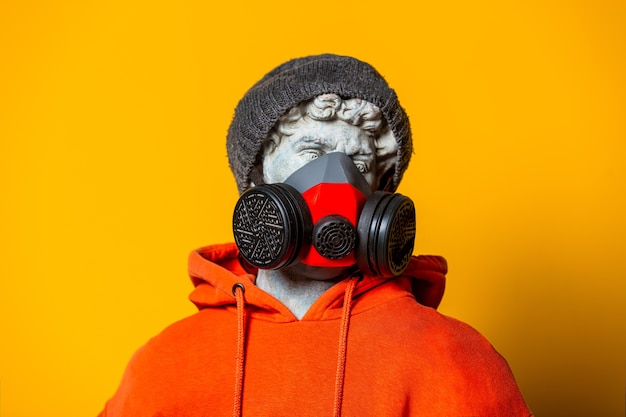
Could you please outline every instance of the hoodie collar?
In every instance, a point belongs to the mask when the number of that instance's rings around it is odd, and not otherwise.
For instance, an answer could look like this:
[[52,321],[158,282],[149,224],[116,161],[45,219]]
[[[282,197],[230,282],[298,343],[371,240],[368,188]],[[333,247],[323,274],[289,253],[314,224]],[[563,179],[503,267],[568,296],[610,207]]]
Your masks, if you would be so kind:
[[[195,288],[189,298],[200,310],[215,307],[236,306],[236,299],[233,293],[233,287],[237,284],[245,285],[246,307],[252,317],[279,322],[288,322],[298,320],[282,303],[269,294],[254,285],[256,278],[255,271],[246,271],[239,261],[239,252],[234,242],[204,247],[192,252],[189,257],[189,274]],[[390,279],[367,275],[355,286],[353,296],[354,301],[352,313],[355,314],[396,298],[412,295],[423,305],[434,308],[438,307],[444,292],[447,266],[444,258],[436,256],[422,256],[413,256],[403,275]],[[336,284],[320,296],[301,320],[323,320],[340,318],[342,311],[348,279]]]

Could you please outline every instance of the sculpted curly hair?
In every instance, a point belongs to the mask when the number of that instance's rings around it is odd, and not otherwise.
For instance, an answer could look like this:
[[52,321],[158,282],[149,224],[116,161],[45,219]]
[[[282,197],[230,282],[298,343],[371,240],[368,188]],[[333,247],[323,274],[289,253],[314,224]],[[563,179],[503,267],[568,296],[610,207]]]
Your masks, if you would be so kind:
[[263,158],[266,153],[271,151],[280,144],[283,137],[292,135],[295,131],[297,122],[304,118],[320,121],[340,120],[358,127],[367,132],[373,137],[376,149],[376,159],[379,172],[386,172],[393,166],[397,151],[397,143],[384,118],[380,109],[370,102],[357,98],[342,99],[339,95],[330,93],[317,96],[310,100],[305,101],[293,107],[280,117],[264,142],[256,166],[261,167]]

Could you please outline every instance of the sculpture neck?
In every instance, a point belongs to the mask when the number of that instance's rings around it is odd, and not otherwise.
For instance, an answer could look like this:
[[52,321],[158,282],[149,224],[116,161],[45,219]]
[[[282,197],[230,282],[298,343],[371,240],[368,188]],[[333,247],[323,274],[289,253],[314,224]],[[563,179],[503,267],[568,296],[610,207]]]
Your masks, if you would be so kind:
[[323,293],[342,279],[344,277],[328,280],[315,280],[303,277],[288,268],[277,270],[266,270],[260,269],[257,274],[256,285],[280,301],[300,320],[319,297]]

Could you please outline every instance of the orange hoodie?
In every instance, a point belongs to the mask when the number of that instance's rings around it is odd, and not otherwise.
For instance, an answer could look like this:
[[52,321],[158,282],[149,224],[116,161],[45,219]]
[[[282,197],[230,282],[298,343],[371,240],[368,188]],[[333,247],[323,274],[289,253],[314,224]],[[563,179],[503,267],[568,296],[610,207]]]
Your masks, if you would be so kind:
[[506,362],[480,334],[466,324],[440,314],[435,309],[443,296],[446,268],[444,258],[429,256],[413,257],[403,276],[391,279],[368,276],[347,279],[330,288],[312,306],[300,321],[280,302],[254,285],[255,276],[246,272],[239,264],[236,245],[226,244],[201,249],[190,254],[189,271],[195,288],[190,297],[199,312],[170,326],[135,353],[114,396],[108,401],[100,416],[114,417],[171,416],[332,416],[504,416],[531,416]]

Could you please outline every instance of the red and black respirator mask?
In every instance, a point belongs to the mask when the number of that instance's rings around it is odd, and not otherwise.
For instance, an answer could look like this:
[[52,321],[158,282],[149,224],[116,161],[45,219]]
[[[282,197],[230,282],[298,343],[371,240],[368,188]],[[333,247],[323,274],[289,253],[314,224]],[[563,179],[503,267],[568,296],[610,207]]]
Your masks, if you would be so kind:
[[[295,265],[309,269],[333,271],[357,267],[366,274],[391,277],[401,274],[407,266],[413,250],[416,227],[414,204],[409,198],[400,194],[381,191],[372,192],[368,183],[346,154],[335,152],[321,156],[297,170],[282,183],[257,185],[243,193],[235,206],[233,218],[233,229],[235,241],[244,260],[255,267],[262,269],[278,269]],[[327,279],[322,272],[319,279]]]

